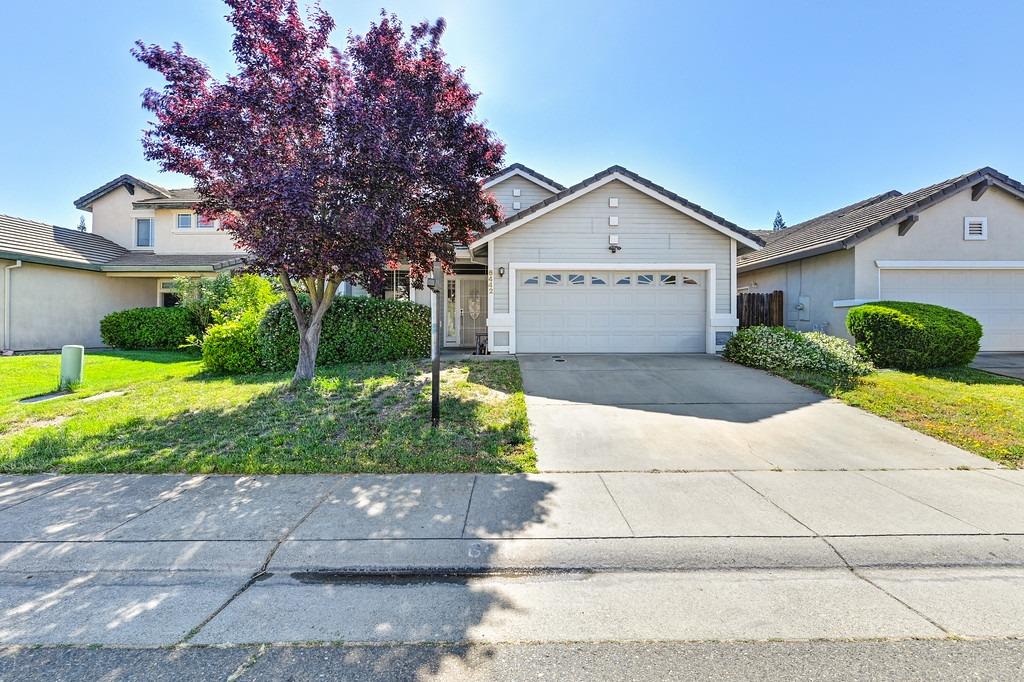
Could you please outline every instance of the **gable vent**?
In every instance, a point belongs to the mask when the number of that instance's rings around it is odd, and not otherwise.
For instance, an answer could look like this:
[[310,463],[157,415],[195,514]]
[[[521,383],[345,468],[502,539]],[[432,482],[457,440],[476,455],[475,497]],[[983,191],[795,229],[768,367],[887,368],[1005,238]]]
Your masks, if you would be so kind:
[[987,218],[983,217],[965,217],[964,222],[964,240],[987,240]]

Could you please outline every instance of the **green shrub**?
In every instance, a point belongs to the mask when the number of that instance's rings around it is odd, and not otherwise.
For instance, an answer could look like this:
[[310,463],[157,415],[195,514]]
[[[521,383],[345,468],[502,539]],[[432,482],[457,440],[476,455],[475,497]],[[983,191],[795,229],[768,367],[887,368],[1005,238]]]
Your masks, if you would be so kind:
[[[324,316],[317,363],[324,366],[346,362],[388,361],[403,358],[428,356],[430,347],[430,312],[428,307],[407,301],[383,300],[366,297],[338,297]],[[294,369],[298,359],[298,333],[289,303],[285,300],[274,304],[268,309],[259,326],[259,338],[260,356],[265,367],[276,370]],[[300,299],[308,314],[310,308],[309,299],[302,295]]]
[[883,301],[852,308],[847,316],[847,326],[861,352],[878,366],[909,370],[920,370],[929,368],[962,366],[971,362],[979,350],[983,327],[974,318],[958,311],[935,305],[909,302]]
[[149,307],[116,311],[105,316],[100,323],[101,338],[106,345],[120,349],[176,349],[185,344],[188,337],[200,332],[198,323],[190,311],[176,307],[168,308]]
[[267,278],[252,274],[234,275],[223,273],[212,278],[206,277],[180,277],[175,280],[175,290],[179,297],[178,306],[191,311],[198,321],[201,328],[205,329],[212,324],[239,318],[252,310],[261,314],[281,296]]
[[261,318],[256,312],[250,312],[238,318],[214,324],[207,328],[203,338],[202,349],[202,357],[205,368],[211,371],[230,373],[243,373],[254,372],[260,368],[260,359],[257,332]]
[[787,372],[800,371],[826,375],[835,379],[844,380],[870,373],[872,369],[870,363],[864,361],[853,346],[843,339],[818,332],[802,333],[781,327],[753,326],[737,331],[726,344],[724,356],[733,362],[774,372]]

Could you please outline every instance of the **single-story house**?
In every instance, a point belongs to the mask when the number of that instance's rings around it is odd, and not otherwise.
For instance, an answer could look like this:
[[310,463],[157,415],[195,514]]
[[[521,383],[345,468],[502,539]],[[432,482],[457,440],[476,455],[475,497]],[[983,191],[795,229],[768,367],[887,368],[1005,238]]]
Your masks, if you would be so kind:
[[[764,244],[755,234],[620,166],[608,168],[568,188],[521,164],[513,164],[482,183],[502,204],[506,218],[457,251],[457,260],[442,286],[443,341],[446,347],[477,347],[484,339],[492,352],[716,352],[736,328],[736,258]],[[94,214],[91,234],[15,218],[0,219],[0,266],[4,266],[4,348],[21,351],[55,348],[67,343],[100,346],[99,320],[110,311],[139,306],[174,305],[173,279],[178,276],[210,276],[241,265],[244,255],[218,225],[195,212],[198,197],[192,189],[168,189],[125,174],[80,197],[74,206]],[[430,304],[429,291],[411,288],[407,271],[392,271],[386,295]],[[359,295],[359,289],[346,285],[342,294]]]
[[764,248],[739,255],[738,290],[754,292],[784,291],[785,325],[802,330],[816,329],[848,338],[844,319],[850,307],[875,300],[899,300],[932,303],[959,310],[977,318],[985,330],[980,346],[987,351],[1024,351],[1024,184],[987,167],[905,194],[892,190],[779,231],[759,233],[768,244]]

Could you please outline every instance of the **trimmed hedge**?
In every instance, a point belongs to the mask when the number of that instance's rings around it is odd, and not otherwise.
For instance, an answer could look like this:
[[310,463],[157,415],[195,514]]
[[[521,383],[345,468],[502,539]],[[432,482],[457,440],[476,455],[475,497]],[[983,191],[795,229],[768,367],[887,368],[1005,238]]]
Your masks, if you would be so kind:
[[852,308],[847,315],[847,328],[854,337],[861,352],[878,366],[907,370],[920,370],[939,367],[965,366],[972,361],[980,348],[982,326],[973,317],[952,309],[929,304],[893,301],[882,301]]
[[[339,297],[333,303],[324,317],[317,361],[318,365],[329,365],[347,362],[387,361],[403,358],[428,356],[430,349],[430,311],[428,307],[407,301],[377,299],[368,297]],[[285,299],[270,307],[260,323],[257,335],[262,363],[266,368],[276,370],[291,370],[297,365],[299,343],[297,329],[289,303]],[[308,314],[310,310],[309,297],[301,296],[300,300]]]
[[864,376],[872,371],[872,366],[861,358],[855,348],[845,340],[819,332],[799,332],[782,327],[754,326],[738,330],[725,345],[724,356],[733,362],[774,372],[803,371],[826,375],[839,380],[847,380],[857,376]]
[[145,307],[112,312],[100,320],[101,338],[106,345],[120,349],[176,349],[186,344],[188,337],[202,332],[198,323],[191,311],[178,307]]
[[202,360],[206,369],[216,372],[237,373],[247,373],[257,371],[260,367],[259,343],[257,335],[260,319],[257,313],[250,313],[239,318],[211,325],[205,332],[202,345]]

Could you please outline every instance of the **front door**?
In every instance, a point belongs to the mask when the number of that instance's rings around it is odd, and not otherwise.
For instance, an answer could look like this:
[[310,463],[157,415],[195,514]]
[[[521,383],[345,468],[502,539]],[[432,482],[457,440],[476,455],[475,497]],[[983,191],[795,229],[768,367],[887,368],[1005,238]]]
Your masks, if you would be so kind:
[[486,332],[487,306],[487,297],[486,278],[482,276],[456,276],[456,306],[454,312],[455,321],[457,326],[457,345],[465,347],[475,347],[477,333]]

